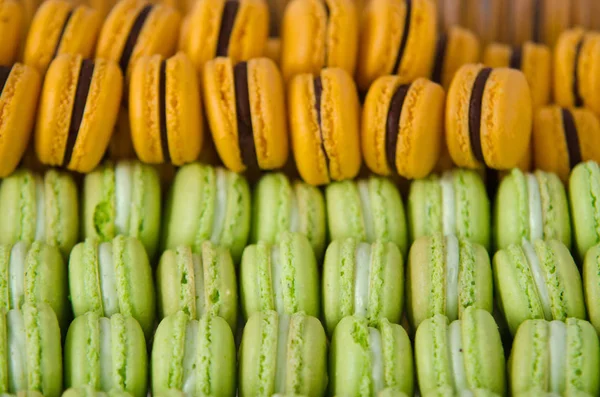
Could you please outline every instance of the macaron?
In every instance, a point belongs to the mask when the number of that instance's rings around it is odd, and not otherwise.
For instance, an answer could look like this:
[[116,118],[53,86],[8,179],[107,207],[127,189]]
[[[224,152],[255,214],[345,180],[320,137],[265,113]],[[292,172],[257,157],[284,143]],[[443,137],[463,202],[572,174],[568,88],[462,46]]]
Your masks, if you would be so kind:
[[407,238],[407,228],[404,207],[400,193],[392,181],[383,177],[371,176],[367,178],[354,181],[345,181],[332,183],[325,188],[326,201],[329,233],[332,240],[354,237],[359,240],[371,243],[377,240],[395,243],[404,256],[408,251]]
[[70,297],[74,316],[78,317],[88,312],[94,312],[100,316],[110,317],[117,313],[131,316],[137,320],[148,338],[154,330],[155,308],[155,294],[151,266],[143,244],[136,238],[119,235],[111,241],[101,242],[93,238],[89,238],[75,246],[70,256],[68,273]]
[[316,75],[324,68],[339,68],[354,76],[358,50],[359,26],[358,10],[354,0],[290,0],[286,6],[281,28],[282,49],[281,54],[281,67],[284,78],[287,82],[295,75],[308,73]]
[[436,233],[441,233],[446,236],[451,235],[467,239],[489,249],[490,245],[490,201],[487,195],[485,185],[481,177],[477,172],[465,169],[454,169],[439,175],[433,174],[426,178],[413,181],[410,187],[408,199],[408,222],[411,242],[422,236],[430,236]]
[[216,246],[208,240],[202,243],[199,253],[193,253],[189,246],[180,246],[174,249],[166,250],[162,255],[156,271],[156,281],[158,297],[158,305],[159,319],[181,311],[194,320],[206,315],[222,317],[228,323],[232,330],[236,330],[238,315],[238,294],[236,272],[230,253],[226,248]]
[[580,28],[563,31],[558,40],[554,52],[554,62],[553,66],[554,76],[553,86],[554,90],[554,98],[557,105],[564,107],[585,107],[600,115],[600,82],[596,78],[600,69],[600,34],[596,32],[586,31]]
[[15,0],[4,0],[0,5],[0,13],[3,17],[3,22],[0,28],[0,37],[2,37],[2,45],[0,48],[0,65],[10,65],[14,63],[19,55],[21,45],[22,37],[27,31],[29,21],[27,17],[23,3],[27,3],[27,1]]
[[151,166],[135,161],[121,161],[116,163],[108,163],[90,173],[85,176],[83,190],[83,199],[82,226],[84,238],[95,238],[102,242],[111,240],[119,234],[139,239],[145,248],[149,258],[153,258],[157,249],[161,220],[161,191],[159,178],[156,169]]
[[[64,391],[61,397],[131,397],[130,393],[116,389],[111,390],[107,392],[97,391],[91,386],[87,385],[88,386],[84,386],[76,388],[70,388]],[[41,396],[31,396],[27,395],[21,397],[43,397]]]
[[77,0],[73,3],[80,4],[85,4],[94,9],[99,13],[103,20],[104,20],[114,6],[117,2],[117,0]]
[[242,176],[219,167],[216,168],[198,163],[192,163],[179,168],[175,177],[166,204],[163,229],[164,247],[169,250],[182,245],[190,246],[194,252],[200,252],[201,244],[206,240],[229,249],[235,264],[238,264],[247,241],[250,229],[251,211],[251,198],[248,183]]
[[600,162],[600,121],[593,112],[583,108],[562,108],[558,106],[551,106],[540,109],[534,118],[533,131],[533,143],[534,161],[537,168],[556,173],[563,182],[567,182],[571,169],[581,162],[591,160]]
[[100,59],[95,60],[83,59],[81,55],[62,54],[56,57],[48,69],[42,90],[37,118],[35,136],[35,150],[40,161],[44,164],[52,166],[61,166],[70,170],[84,173],[92,171],[100,162],[105,153],[117,119],[122,92],[123,78],[116,63]]
[[407,283],[408,316],[415,330],[425,320],[437,314],[445,315],[449,321],[460,319],[467,308],[472,307],[492,312],[493,308],[493,283],[492,272],[489,255],[483,246],[463,238],[459,238],[453,235],[443,236],[440,232],[430,236],[424,236],[417,239],[412,245],[408,256]]
[[431,80],[441,85],[447,90],[448,89],[455,74],[461,66],[478,62],[480,57],[480,45],[479,38],[470,30],[455,25],[447,28],[447,30],[438,36],[435,49],[435,55],[430,76]]
[[365,162],[372,172],[382,175],[396,174],[409,179],[425,177],[432,171],[439,159],[443,134],[445,95],[442,87],[424,78],[419,78],[411,83],[403,84],[399,76],[384,76],[375,80],[369,89],[362,111],[361,124],[361,146]]
[[58,247],[66,259],[79,237],[79,204],[77,187],[72,177],[68,174],[53,170],[47,171],[43,176],[24,169],[20,169],[0,182],[0,220],[0,244],[14,244],[20,241],[31,243],[36,240]]
[[512,244],[520,244],[523,239],[533,241],[538,239],[549,240],[560,240],[567,248],[571,248],[571,223],[566,191],[564,185],[556,174],[546,172],[538,170],[532,173],[525,173],[515,167],[501,182],[498,188],[494,209],[494,237],[496,249],[503,249]]
[[280,63],[281,54],[282,50],[281,45],[282,45],[280,37],[269,37],[266,43],[263,56],[268,58],[274,61],[278,66]]
[[147,163],[171,163],[178,166],[197,160],[201,150],[203,141],[203,120],[201,108],[200,91],[194,66],[186,55],[181,52],[165,60],[161,55],[145,56],[139,58],[132,70],[129,93],[129,114],[133,144],[138,158]]
[[301,74],[294,77],[287,86],[288,98],[288,112],[294,158],[300,175],[308,184],[321,185],[331,182],[354,178],[358,174],[361,164],[359,128],[360,108],[356,88],[351,76],[341,68],[325,68],[318,75]]
[[552,85],[552,56],[550,47],[543,44],[539,44],[529,41],[518,47],[512,47],[506,44],[494,43],[488,45],[485,50],[483,57],[483,63],[492,68],[508,67],[522,71],[530,87],[533,107],[536,109],[549,104]]
[[4,397],[13,397],[11,396],[18,397],[45,397],[40,392],[32,390],[28,390],[26,391],[20,391],[12,394],[6,393],[4,393],[0,394]]
[[460,392],[455,392],[453,386],[443,386],[433,390],[421,395],[424,397],[499,397],[501,395],[488,390],[479,388],[480,389],[465,389]]
[[223,318],[207,315],[194,320],[183,312],[179,311],[167,317],[160,322],[154,337],[152,353],[152,391],[154,396],[169,393],[170,389],[180,390],[187,395],[191,396],[208,395],[216,397],[235,397],[236,385],[236,349],[233,335],[229,325]]
[[269,11],[267,1],[263,0],[196,0],[183,22],[179,43],[179,48],[187,54],[200,74],[206,62],[217,57],[229,57],[234,64],[240,62],[263,56],[269,30]]
[[0,344],[2,348],[0,359],[3,370],[0,380],[0,389],[2,393],[18,394],[19,392],[34,391],[39,392],[47,397],[59,397],[63,389],[63,369],[60,327],[56,316],[50,305],[40,303],[35,305],[24,304],[20,310],[0,311]]
[[493,259],[493,270],[495,287],[496,301],[504,316],[513,336],[521,324],[528,319],[565,320],[568,316],[585,319],[586,315],[581,275],[567,247],[557,240],[544,241],[539,239],[532,242],[524,240],[521,244],[513,244],[504,249],[497,251]]
[[109,318],[100,316],[94,312],[89,312],[74,319],[68,330],[64,349],[65,387],[79,387],[88,385],[97,390],[107,392],[112,389],[118,389],[128,392],[135,397],[143,397],[147,395],[148,369],[148,361],[144,333],[138,322],[132,317],[117,313]]
[[385,388],[377,393],[376,397],[408,397],[408,395],[397,388]]
[[265,173],[254,186],[252,205],[253,205],[250,242],[255,243],[261,241],[266,243],[273,244],[278,240],[280,235],[286,231],[297,232],[307,237],[318,261],[322,258],[325,247],[326,237],[326,212],[324,195],[320,189],[301,181],[291,181],[282,173]]
[[479,168],[485,165],[490,168],[502,170],[515,167],[524,156],[530,142],[532,123],[532,99],[530,89],[524,74],[520,71],[508,68],[492,68],[477,64],[469,64],[463,66],[457,71],[448,91],[445,122],[446,138],[450,154],[455,164],[460,167]]
[[327,249],[323,266],[323,281],[322,294],[325,325],[329,335],[332,335],[339,322],[345,317],[353,315],[365,317],[371,325],[384,318],[393,323],[400,323],[404,304],[404,265],[402,253],[394,243],[378,241],[371,243],[365,243],[353,237],[340,240],[334,240]]
[[597,162],[589,161],[580,164],[574,168],[570,176],[568,189],[575,245],[577,249],[576,251],[578,259],[583,259],[588,249],[600,242],[600,206],[596,198],[600,196],[600,168]]
[[181,20],[179,12],[170,6],[159,4],[152,4],[144,0],[121,0],[111,10],[102,27],[96,48],[96,58],[102,58],[110,60],[118,64],[125,77],[129,77],[132,67],[141,56],[158,54],[167,57],[175,52]]
[[516,45],[521,45],[528,41],[544,43],[550,47],[554,46],[560,34],[571,26],[570,1],[554,0],[530,0],[528,1],[518,1],[511,3],[507,17],[509,21],[505,21],[509,28],[509,32],[510,40]]
[[24,63],[35,68],[43,75],[54,58],[61,54],[67,54],[80,55],[84,58],[91,58],[102,23],[102,16],[94,9],[84,5],[76,6],[71,2],[63,0],[49,0],[43,2],[37,11],[30,26],[24,51]]
[[582,268],[583,286],[588,316],[589,320],[600,334],[600,306],[596,304],[596,303],[600,297],[600,245],[596,245],[589,249],[584,258]]
[[276,243],[270,244],[262,241],[248,246],[244,249],[241,262],[240,281],[241,307],[246,320],[255,313],[270,310],[274,310],[281,314],[293,314],[301,311],[310,316],[319,317],[320,311],[320,283],[316,260],[308,239],[300,233],[283,232],[279,237]]
[[[574,318],[568,318],[564,321],[529,320],[523,323],[516,334],[508,363],[508,372],[510,377],[511,393],[515,395],[532,390],[566,396],[578,396],[586,394],[597,395],[600,391],[600,383],[597,375],[600,364],[600,346],[595,329],[589,322]],[[539,396],[544,394],[540,393],[535,395]]]
[[317,318],[301,313],[290,315],[281,315],[274,311],[257,312],[250,317],[244,328],[238,357],[239,361],[238,374],[238,392],[240,397],[268,397],[276,393],[291,393],[309,396],[323,396],[327,386],[327,340],[325,332],[320,322]]
[[266,170],[281,168],[288,160],[289,148],[283,82],[276,64],[268,58],[257,58],[234,64],[231,58],[218,58],[205,64],[203,74],[203,87],[204,101],[208,122],[217,151],[225,166],[235,172],[241,172],[247,169],[255,171],[259,169]]
[[463,312],[460,320],[451,321],[443,315],[438,314],[422,322],[416,332],[415,341],[415,358],[418,382],[421,393],[425,395],[431,391],[441,387],[452,387],[457,395],[465,390],[476,388],[482,388],[501,395],[505,394],[505,357],[498,327],[491,314],[487,311],[468,306]]
[[374,80],[381,76],[390,75],[398,75],[402,84],[408,83],[419,77],[428,77],[432,71],[436,46],[437,19],[435,2],[431,0],[410,0],[406,1],[386,0],[372,0],[367,3],[362,13],[358,62],[356,77],[358,87],[362,91],[366,91]]
[[[9,176],[17,167],[24,155],[29,144],[35,118],[41,85],[41,78],[36,70],[19,62],[10,66],[0,66],[0,105],[1,117],[0,134],[1,138],[0,147],[0,179]],[[0,16],[5,5],[9,2],[0,3]]]
[[394,324],[385,319],[377,321],[370,327],[366,318],[359,316],[349,316],[341,320],[335,329],[331,344],[329,359],[329,370],[330,384],[329,389],[332,395],[351,397],[369,395],[373,396],[387,388],[394,388],[409,395],[413,395],[413,355],[410,341],[406,332],[400,325]]

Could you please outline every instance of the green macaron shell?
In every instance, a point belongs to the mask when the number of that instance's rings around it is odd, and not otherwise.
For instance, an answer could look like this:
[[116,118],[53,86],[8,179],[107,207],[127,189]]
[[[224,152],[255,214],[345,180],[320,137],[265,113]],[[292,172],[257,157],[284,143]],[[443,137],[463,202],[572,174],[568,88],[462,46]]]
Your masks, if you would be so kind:
[[[64,257],[68,256],[72,248],[77,242],[79,235],[78,191],[74,181],[70,175],[54,170],[50,170],[42,177],[27,170],[19,170],[1,181],[0,188],[0,216],[3,220],[0,224],[0,244],[13,244],[19,241],[33,242],[35,240],[40,240],[52,245],[59,247]],[[37,220],[38,215],[43,215],[43,219]],[[39,210],[43,210],[43,214],[38,214]]]
[[[518,169],[513,169],[510,174],[505,177],[499,185],[495,204],[494,217],[495,215],[494,229],[495,247],[500,250],[514,243],[519,244],[523,239],[532,240],[540,238],[546,240],[552,239],[562,241],[567,247],[571,247],[571,230],[570,217],[567,197],[564,186],[557,175],[537,170],[532,174],[526,174]],[[538,187],[538,192],[534,192],[534,197],[539,195],[539,200],[537,204],[541,210],[539,222],[541,226],[537,236],[532,235],[530,220],[532,213],[530,206],[530,198],[528,178],[533,177]]]
[[[0,394],[0,397],[44,397],[42,393],[38,392],[38,391],[29,390],[27,391],[22,391],[12,394],[4,393]],[[63,395],[64,397],[64,392]]]
[[[561,353],[552,356],[551,322],[537,319],[525,321],[519,328],[514,340],[508,364],[511,388],[511,393],[515,395],[533,390],[557,393],[554,395],[572,395],[569,393],[582,392],[597,396],[600,391],[600,378],[597,371],[600,366],[600,346],[596,332],[592,325],[587,321],[568,317],[565,322],[564,349]],[[552,379],[552,365],[556,358],[562,360],[560,373],[564,375],[563,379],[554,380],[558,383],[558,390],[553,390]]]
[[597,303],[600,302],[600,245],[596,245],[587,251],[583,265],[583,286],[589,320],[600,334],[600,305]]
[[114,314],[113,309],[104,306],[102,275],[103,270],[100,266],[100,247],[104,244],[110,248],[106,251],[112,254],[109,258],[111,277],[114,281],[114,295],[116,312],[133,317],[139,322],[147,338],[151,335],[154,328],[156,301],[152,271],[146,250],[141,242],[136,238],[119,235],[110,241],[101,244],[96,238],[89,238],[74,247],[69,260],[69,281],[71,300],[74,315],[79,316],[91,311],[101,316],[109,317]]
[[185,393],[179,390],[173,389],[169,389],[165,391],[160,393],[154,393],[153,396],[160,397],[186,397]]
[[466,238],[489,249],[490,245],[490,202],[486,192],[485,185],[481,177],[476,171],[463,169],[455,169],[441,176],[433,174],[426,178],[413,181],[410,188],[408,200],[408,210],[409,214],[408,221],[411,241],[415,241],[418,237],[444,232],[443,217],[443,191],[441,185],[443,179],[453,186],[454,215],[455,219],[454,230],[446,234],[454,234],[458,237]]
[[112,390],[108,392],[97,391],[92,387],[88,385],[77,388],[71,388],[66,390],[62,395],[62,397],[132,397],[130,393],[116,389]]
[[[503,395],[505,390],[505,358],[498,328],[491,314],[484,310],[469,307],[464,311],[459,323],[462,348],[460,355],[463,361],[466,387],[470,389],[481,388]],[[417,373],[421,393],[426,394],[441,387],[454,387],[453,371],[449,346],[449,328],[450,324],[447,317],[438,314],[422,322],[416,332],[415,341],[415,353]]]
[[404,255],[407,251],[407,235],[406,220],[403,202],[398,190],[391,180],[383,177],[372,176],[367,179],[355,181],[348,181],[334,182],[327,186],[325,192],[329,232],[332,240],[354,237],[361,241],[372,242],[376,240],[387,241],[395,243]]
[[302,311],[309,315],[318,317],[320,313],[320,283],[316,260],[309,241],[305,236],[299,233],[285,232],[280,235],[278,242],[274,244],[270,244],[263,242],[246,247],[242,257],[240,276],[240,282],[241,300],[243,313],[246,319],[256,312],[267,310],[275,310],[281,313],[291,314]]
[[[136,161],[122,161],[115,164],[109,163],[86,175],[84,183],[83,196],[83,231],[86,238],[94,237],[102,241],[108,241],[120,234],[137,238],[142,242],[150,258],[154,256],[157,249],[161,217],[161,192],[159,176],[157,170],[152,166]],[[118,202],[127,198],[116,196],[124,194],[122,188],[128,189],[128,200],[125,204],[128,216],[124,217],[122,225],[117,224],[119,207]],[[122,180],[123,186],[119,186],[120,175],[124,176]]]
[[[244,328],[239,354],[239,397],[268,397],[276,393],[286,393],[301,394],[309,396],[323,396],[327,386],[327,340],[325,332],[320,322],[317,318],[300,313],[289,316],[285,315],[279,315],[274,311],[266,311],[253,314]],[[281,385],[276,384],[278,368],[285,375],[285,382]],[[285,352],[278,352],[278,346],[285,349]],[[287,325],[286,333],[279,329]],[[278,356],[284,361],[279,363]]]
[[[526,392],[520,393],[512,395],[515,397],[555,397],[559,395],[559,394],[547,392],[539,389],[532,389]],[[560,396],[567,397],[592,397],[592,395],[582,391],[572,390],[567,392],[560,394]]]
[[189,246],[182,246],[164,252],[160,260],[156,273],[158,300],[159,318],[168,316],[181,310],[193,319],[197,319],[207,314],[213,316],[220,316],[228,322],[232,330],[236,330],[238,313],[238,295],[235,268],[229,251],[223,247],[216,246],[209,241],[205,241],[201,246],[200,253],[194,254]]
[[541,318],[563,320],[569,317],[586,318],[581,276],[569,251],[564,244],[556,240],[545,241],[537,240],[531,243],[535,255],[538,259],[544,283],[548,292],[548,300],[552,318],[547,318],[544,311],[543,298],[536,284],[535,275],[531,268],[523,245],[514,244],[496,253],[493,260],[493,268],[494,280],[497,302],[503,312],[511,332],[513,336],[521,323],[528,319]]
[[[323,268],[323,305],[325,322],[327,331],[331,335],[339,322],[342,318],[356,314],[365,315],[372,324],[385,317],[392,323],[400,323],[403,309],[404,287],[404,267],[402,254],[394,243],[378,241],[371,244],[367,243],[360,243],[356,238],[350,238],[335,240],[327,247]],[[367,288],[362,299],[366,306],[364,313],[357,311],[356,303],[357,283],[363,273],[358,268],[357,248],[361,245],[367,247],[370,254],[366,263],[360,266],[366,266],[368,279],[365,283]]]
[[574,238],[580,259],[584,257],[588,249],[600,242],[600,167],[597,163],[590,161],[585,163],[581,163],[575,167],[572,171],[569,182],[569,196],[571,208],[571,215],[573,224]]
[[[191,163],[180,168],[177,172],[167,200],[164,229],[164,245],[166,249],[172,249],[182,245],[191,246],[194,252],[199,252],[203,242],[209,240],[230,250],[235,263],[238,264],[247,241],[250,229],[251,213],[251,201],[248,183],[242,176],[221,168],[216,168],[198,163]],[[217,222],[219,230],[215,232],[214,227]]]
[[[386,319],[381,320],[371,329],[364,317],[350,316],[341,320],[335,329],[332,340],[329,359],[330,389],[332,395],[345,396],[370,396],[379,391],[378,386],[382,389],[392,387],[411,396],[413,392],[413,358],[411,345],[407,333],[400,325],[392,324]],[[373,378],[374,354],[373,349],[380,349],[380,362],[382,374],[381,384],[377,384]],[[380,334],[381,346],[371,346],[370,334],[375,330]]]
[[[66,387],[78,387],[89,385],[100,391],[108,391],[114,388],[126,391],[137,397],[145,397],[147,392],[148,370],[148,363],[144,333],[138,322],[132,317],[123,315],[119,313],[113,315],[110,319],[102,317],[92,311],[74,319],[68,330],[65,345],[65,377]],[[101,352],[101,346],[108,347],[106,341],[110,341],[110,351]],[[110,360],[103,360],[104,354],[109,354]],[[104,371],[109,376],[101,376]],[[110,336],[105,334],[110,331]],[[104,367],[110,364],[110,368]]]
[[233,334],[228,323],[222,318],[208,315],[196,320],[191,319],[188,315],[180,311],[163,319],[157,329],[154,340],[152,352],[152,390],[155,395],[168,394],[170,390],[183,390],[187,395],[198,396],[226,397],[235,395],[236,385],[236,351]]
[[[492,313],[493,307],[493,280],[489,256],[484,247],[465,238],[445,237],[439,232],[431,236],[423,236],[414,241],[409,253],[407,276],[407,298],[408,314],[412,325],[416,329],[422,321],[437,314],[441,314],[451,317],[450,321],[460,318],[465,309],[472,306]],[[457,310],[455,316],[447,312],[447,301],[448,277],[447,262],[448,242],[449,238],[456,238],[458,257],[458,272],[456,286],[457,298],[456,296]]]
[[396,388],[387,388],[377,393],[377,397],[407,397],[409,396],[405,393],[401,391]]
[[427,393],[422,395],[422,397],[500,397],[500,395],[489,390],[483,389],[464,390],[460,392],[456,392],[453,387],[449,386],[445,386],[437,389],[432,390]]

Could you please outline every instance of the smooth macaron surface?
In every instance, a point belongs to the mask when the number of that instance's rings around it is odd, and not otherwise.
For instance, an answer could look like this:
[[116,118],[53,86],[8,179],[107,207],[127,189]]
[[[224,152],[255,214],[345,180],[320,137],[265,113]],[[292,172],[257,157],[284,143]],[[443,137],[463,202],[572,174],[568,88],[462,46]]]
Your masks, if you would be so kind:
[[600,195],[600,168],[597,162],[590,161],[585,163],[580,164],[574,168],[570,176],[569,183],[569,199],[573,228],[575,245],[577,249],[578,258],[584,258],[588,249],[600,242],[600,203],[597,199]]
[[480,55],[480,45],[479,38],[470,30],[457,26],[451,26],[444,32],[439,34],[437,40],[435,50],[435,55],[430,76],[431,80],[441,85],[447,91],[455,74],[463,65],[475,63],[479,61]]
[[[128,392],[116,389],[111,390],[108,392],[96,391],[93,387],[89,385],[79,387],[75,388],[70,388],[64,391],[61,397],[132,397],[132,395]],[[33,395],[29,395],[23,396],[16,396],[19,397],[43,397],[41,396]]]

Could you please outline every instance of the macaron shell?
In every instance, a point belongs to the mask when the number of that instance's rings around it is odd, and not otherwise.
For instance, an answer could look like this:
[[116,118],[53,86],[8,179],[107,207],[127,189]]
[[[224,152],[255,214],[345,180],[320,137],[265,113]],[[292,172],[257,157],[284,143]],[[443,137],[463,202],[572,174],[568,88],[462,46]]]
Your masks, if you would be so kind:
[[597,163],[591,162],[582,163],[575,167],[571,174],[569,182],[569,199],[572,218],[575,241],[577,249],[578,257],[583,259],[588,249],[600,242],[600,210],[596,197],[600,197],[600,170]]
[[600,307],[594,303],[600,299],[600,245],[596,245],[587,251],[583,265],[583,282],[587,311],[590,321],[597,331],[600,331]]
[[441,81],[439,82],[445,90],[448,90],[455,74],[463,65],[475,63],[479,61],[480,55],[480,45],[479,38],[472,32],[459,26],[451,26],[446,34],[447,39],[444,59],[441,74]]
[[0,18],[3,22],[0,28],[0,35],[3,39],[3,44],[0,48],[0,64],[5,65],[10,65],[18,58],[23,33],[27,28],[28,22],[26,19],[25,11],[20,1],[14,0],[4,0],[0,6]]
[[574,86],[573,82],[575,73],[575,69],[576,47],[585,34],[583,29],[579,28],[565,31],[560,36],[557,42],[554,50],[553,65],[553,71],[554,75],[553,88],[554,99],[558,106],[570,107],[575,104],[575,96],[573,90]]
[[600,35],[596,34],[586,34],[586,38],[582,47],[579,59],[577,72],[580,77],[579,91],[585,106],[593,111],[596,115],[600,114],[600,95],[596,92],[600,87],[600,80],[597,76],[597,71],[600,67]]

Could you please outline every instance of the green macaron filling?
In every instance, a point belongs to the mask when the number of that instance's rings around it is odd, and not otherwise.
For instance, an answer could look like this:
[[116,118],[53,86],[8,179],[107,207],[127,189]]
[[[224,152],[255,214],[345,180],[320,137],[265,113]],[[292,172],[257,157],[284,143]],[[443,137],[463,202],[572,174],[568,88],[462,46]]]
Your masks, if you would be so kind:
[[369,309],[369,304],[371,277],[371,244],[362,242],[357,244],[355,254],[355,266],[354,289],[354,314],[364,317],[367,316]]
[[546,282],[544,269],[542,267],[542,263],[540,259],[537,255],[536,250],[530,242],[524,240],[522,244],[522,249],[527,261],[534,283],[543,311],[544,317],[548,320],[552,320],[552,310],[548,287]]
[[[511,263],[514,267],[520,289],[523,291],[527,298],[526,301],[521,303],[528,305],[528,312],[532,318],[545,314],[546,309],[544,309],[536,285],[529,261],[522,247],[516,244],[512,244],[505,251]],[[532,260],[536,260],[532,256]]]
[[197,374],[199,369],[196,360],[199,348],[197,341],[197,336],[199,332],[199,323],[195,320],[191,320],[186,324],[183,361],[183,374],[181,388],[186,395],[198,395],[196,388]]
[[24,316],[22,312],[17,310],[11,310],[6,314],[7,326],[7,341],[8,353],[7,357],[9,378],[8,383],[9,391],[14,392],[21,390],[27,390],[29,385],[28,380],[28,361],[27,338]]
[[41,241],[45,241],[46,236],[45,235],[46,229],[45,225],[46,215],[45,213],[46,207],[45,203],[46,199],[45,185],[42,177],[36,174],[35,179],[35,200],[36,204],[35,217],[35,240]]
[[361,180],[357,182],[357,186],[360,199],[361,212],[362,216],[362,222],[364,229],[364,233],[367,241],[372,241],[375,239],[375,235],[373,213],[373,207],[371,201],[370,180]]
[[[115,167],[114,176],[115,194],[114,198],[115,202],[115,216],[114,221],[116,232],[119,234],[128,234],[132,228],[130,222],[130,217],[134,203],[133,198],[133,194],[134,170],[131,164],[127,162],[118,162]],[[137,181],[142,178],[136,178]]]
[[[97,385],[104,390],[108,390],[117,385],[113,376],[113,334],[110,319],[105,317],[96,318],[90,317],[92,323],[90,328],[94,330],[94,334],[96,334],[98,350],[97,351],[98,357],[97,361],[98,365],[98,373],[99,377]],[[94,345],[89,347],[94,350]],[[94,340],[93,336],[89,339]]]
[[545,283],[548,294],[549,302],[548,304],[552,317],[546,319],[566,320],[568,311],[565,299],[564,286],[561,277],[557,256],[551,244],[538,239],[533,243],[539,262],[543,267],[545,279]]
[[115,234],[115,206],[116,201],[115,194],[115,168],[108,166],[103,168],[101,177],[102,179],[102,187],[101,191],[102,197],[94,208],[93,217],[93,221],[94,229],[101,241],[111,240]]
[[555,320],[548,323],[549,329],[548,348],[550,359],[550,371],[549,375],[550,389],[551,392],[561,393],[564,389],[565,375],[567,355],[567,327],[565,323],[561,321]]
[[441,193],[442,231],[445,236],[450,235],[455,233],[457,220],[456,213],[456,193],[454,187],[454,175],[450,172],[445,172],[439,180],[440,191]]
[[373,389],[373,393],[377,393],[385,388],[384,364],[382,336],[379,330],[376,328],[369,327],[368,341],[371,360],[371,376]]
[[20,241],[13,245],[10,255],[8,270],[8,279],[9,291],[10,309],[19,309],[24,302],[25,292],[25,278],[26,266],[25,264],[29,246],[26,242]]
[[447,339],[449,355],[449,361],[454,387],[458,392],[469,388],[465,368],[464,351],[462,335],[461,321],[457,320],[449,324],[447,331]]
[[448,235],[445,239],[445,247],[446,281],[445,312],[450,321],[452,321],[458,318],[459,274],[459,253],[460,251],[458,238],[454,235]]
[[527,184],[529,216],[529,240],[533,241],[544,237],[543,211],[540,190],[540,185],[535,175],[531,174],[526,174]]
[[118,285],[119,283],[117,273],[117,269],[113,260],[113,244],[110,242],[106,242],[98,244],[98,267],[97,271],[99,277],[101,294],[103,315],[109,317],[116,313],[120,312]]
[[214,243],[218,244],[221,239],[225,224],[225,219],[227,214],[228,198],[228,190],[227,171],[221,168],[216,168],[216,199],[214,203],[214,211],[212,228],[212,233],[210,240]]

